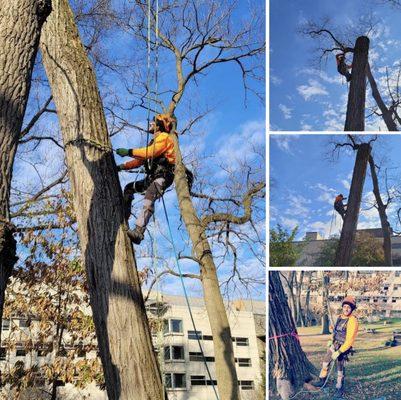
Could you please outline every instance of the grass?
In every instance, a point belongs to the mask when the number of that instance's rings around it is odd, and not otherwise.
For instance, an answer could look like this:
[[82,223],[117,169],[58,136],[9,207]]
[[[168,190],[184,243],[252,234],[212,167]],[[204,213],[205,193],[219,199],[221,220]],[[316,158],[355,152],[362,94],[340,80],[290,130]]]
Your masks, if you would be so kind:
[[[385,326],[382,320],[376,323],[360,324],[358,336],[354,345],[355,354],[346,365],[346,400],[401,400],[401,346],[391,347],[385,347],[384,343],[392,337],[393,330],[401,328],[401,319],[392,319],[387,321]],[[310,361],[320,370],[321,361],[327,349],[326,344],[332,335],[319,335],[320,327],[299,328],[301,344]],[[301,393],[293,400],[323,400],[332,399],[335,391],[336,368],[335,366],[324,391],[313,394],[309,393]],[[376,334],[368,333],[364,329],[376,329]],[[278,396],[270,395],[270,400],[277,400]]]

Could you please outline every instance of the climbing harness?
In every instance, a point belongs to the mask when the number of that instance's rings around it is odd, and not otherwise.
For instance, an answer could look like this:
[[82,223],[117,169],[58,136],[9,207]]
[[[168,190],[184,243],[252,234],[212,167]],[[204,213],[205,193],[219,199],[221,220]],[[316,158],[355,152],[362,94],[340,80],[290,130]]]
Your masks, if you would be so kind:
[[165,205],[164,199],[162,196],[162,202],[165,216],[169,233],[170,238],[172,245],[174,254],[175,262],[178,272],[179,270],[179,275],[184,294],[191,320],[193,328],[195,332],[199,348],[202,355],[203,361],[206,369],[215,394],[217,400],[219,399],[215,385],[208,366],[200,340],[194,319],[187,292],[186,289],[181,268],[179,262],[175,246],[171,228],[167,212],[167,209]]

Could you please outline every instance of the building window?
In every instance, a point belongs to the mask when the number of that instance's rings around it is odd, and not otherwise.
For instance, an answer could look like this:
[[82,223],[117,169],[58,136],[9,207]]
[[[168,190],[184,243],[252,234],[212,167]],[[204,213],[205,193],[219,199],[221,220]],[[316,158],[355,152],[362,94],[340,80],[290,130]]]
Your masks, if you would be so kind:
[[19,320],[19,327],[22,328],[26,328],[30,326],[28,325],[30,325],[28,320],[26,319],[23,319]]
[[164,333],[183,333],[183,327],[182,320],[178,319],[170,319],[164,321]]
[[239,381],[239,385],[242,390],[254,390],[254,382],[252,381],[247,381],[243,380],[245,381]]
[[192,331],[187,331],[188,337],[188,339],[198,340],[197,339],[201,340],[202,338],[202,331],[196,331],[190,330]]
[[205,356],[204,358],[201,352],[191,352],[189,353],[190,361],[195,361],[204,362],[202,361],[210,362],[214,362],[215,360],[215,358],[211,356]]
[[396,271],[395,273],[395,277],[400,277],[401,275],[401,271]]
[[396,303],[397,302],[397,298],[392,298],[392,303]]
[[0,360],[5,360],[6,358],[6,348],[4,347],[0,347]]
[[2,330],[4,331],[8,331],[10,328],[10,320],[8,319],[4,319],[2,322]]
[[236,357],[235,362],[237,362],[239,367],[251,367],[251,359],[247,358],[237,358]]
[[249,342],[248,338],[238,337],[237,337],[232,338],[233,342],[235,342],[237,346],[249,346]]
[[165,347],[164,348],[164,358],[166,361],[171,360],[185,360],[184,353],[184,347],[182,346],[167,346]]
[[25,349],[17,349],[16,352],[16,357],[22,357],[26,355],[26,353]]
[[210,335],[203,335],[203,340],[208,340],[212,341],[213,339],[214,338]]
[[209,385],[207,386],[217,385],[217,381],[216,380],[210,381],[212,380],[207,380],[205,376],[201,376],[193,375],[191,377],[191,385],[194,386],[204,386]]
[[165,376],[165,382],[166,388],[172,389],[181,388],[187,389],[186,388],[186,381],[185,374],[175,373],[166,373]]

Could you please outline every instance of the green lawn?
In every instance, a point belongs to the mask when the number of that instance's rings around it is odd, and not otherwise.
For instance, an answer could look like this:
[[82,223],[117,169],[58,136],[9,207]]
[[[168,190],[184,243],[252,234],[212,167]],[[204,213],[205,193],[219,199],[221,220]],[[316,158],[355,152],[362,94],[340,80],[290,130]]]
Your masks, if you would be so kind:
[[[354,345],[355,355],[351,357],[349,362],[346,366],[346,398],[350,400],[401,400],[401,345],[389,348],[384,346],[384,342],[392,336],[392,330],[401,329],[401,319],[387,320],[387,325],[383,325],[383,321],[371,324],[360,324],[359,334]],[[321,360],[326,351],[326,344],[332,335],[319,335],[320,327],[299,328],[301,344],[309,359],[316,367],[320,369]],[[315,394],[305,393],[300,394],[293,400],[318,400],[331,399],[335,391],[336,367],[334,367],[331,378],[324,391]],[[375,329],[377,333],[366,333],[364,328]],[[271,396],[271,400],[276,400],[278,396]]]

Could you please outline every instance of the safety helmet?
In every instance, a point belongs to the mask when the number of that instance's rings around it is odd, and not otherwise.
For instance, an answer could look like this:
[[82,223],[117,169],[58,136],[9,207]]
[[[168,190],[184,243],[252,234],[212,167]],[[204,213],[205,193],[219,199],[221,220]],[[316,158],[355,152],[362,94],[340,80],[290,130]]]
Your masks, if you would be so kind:
[[345,304],[346,304],[350,306],[352,310],[355,310],[356,308],[356,301],[355,297],[351,296],[347,296],[343,299],[342,306]]
[[161,122],[163,126],[163,130],[168,133],[170,133],[171,129],[173,128],[174,122],[176,122],[175,118],[174,118],[169,114],[157,114],[154,119],[156,123],[159,122]]
[[344,197],[343,194],[339,194],[338,196],[342,198]]

